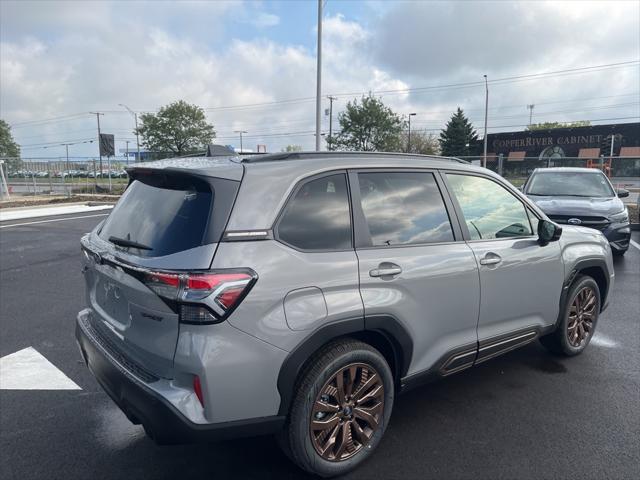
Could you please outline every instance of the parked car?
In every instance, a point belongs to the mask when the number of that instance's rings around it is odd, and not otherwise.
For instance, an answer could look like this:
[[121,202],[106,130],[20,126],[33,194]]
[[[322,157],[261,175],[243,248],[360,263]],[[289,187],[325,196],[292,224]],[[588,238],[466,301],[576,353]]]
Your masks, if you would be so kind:
[[88,306],[77,317],[76,337],[85,361],[98,381],[134,424],[139,424],[161,445],[273,433],[288,456],[304,470],[326,477],[347,473],[374,453],[390,421],[395,395],[425,382],[447,376],[539,339],[550,351],[567,356],[578,355],[589,345],[615,279],[611,251],[605,237],[598,230],[554,224],[539,208],[498,175],[459,160],[411,155],[327,152],[321,153],[288,153],[225,159],[179,159],[148,163],[128,170],[132,181],[108,218],[81,239]]
[[615,190],[606,176],[599,169],[558,167],[560,168],[540,168],[535,170],[523,186],[522,191],[529,197],[556,223],[563,224],[580,225],[599,230],[606,236],[615,255],[624,255],[629,247],[631,232],[628,210],[620,199],[629,196],[629,191],[622,189]]

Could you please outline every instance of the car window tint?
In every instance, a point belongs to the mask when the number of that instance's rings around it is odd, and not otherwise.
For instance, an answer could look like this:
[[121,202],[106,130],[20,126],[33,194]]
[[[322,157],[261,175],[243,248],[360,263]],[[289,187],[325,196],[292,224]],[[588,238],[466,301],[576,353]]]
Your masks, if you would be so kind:
[[359,173],[358,177],[362,208],[369,230],[373,246],[431,243],[453,241],[454,237],[448,215],[439,189],[432,173],[406,172],[382,172],[380,173]]
[[320,178],[307,182],[298,189],[294,197],[290,200],[278,225],[277,230],[279,239],[292,246],[306,250],[338,250],[350,248],[352,244],[351,239],[351,225],[346,177],[343,173]]
[[186,250],[202,245],[209,220],[215,194],[209,187],[198,184],[168,185],[162,188],[145,183],[136,179],[129,186],[110,214],[100,232],[100,237],[108,241],[112,237],[145,245],[147,249],[128,247],[129,253],[141,256],[154,257],[167,255]]
[[471,239],[491,239],[524,236],[532,235],[532,229],[524,205],[506,189],[497,183],[483,177],[455,174],[447,174],[448,180],[459,203],[467,225]]

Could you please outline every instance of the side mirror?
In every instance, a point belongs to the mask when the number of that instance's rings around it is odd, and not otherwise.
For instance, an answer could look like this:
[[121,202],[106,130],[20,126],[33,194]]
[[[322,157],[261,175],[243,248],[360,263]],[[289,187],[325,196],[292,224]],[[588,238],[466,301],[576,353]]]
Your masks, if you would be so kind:
[[617,196],[620,198],[624,198],[629,196],[629,191],[625,189],[617,189]]
[[539,243],[543,246],[548,244],[549,242],[556,241],[559,239],[562,233],[562,228],[556,224],[548,220],[540,219],[538,225],[538,231]]

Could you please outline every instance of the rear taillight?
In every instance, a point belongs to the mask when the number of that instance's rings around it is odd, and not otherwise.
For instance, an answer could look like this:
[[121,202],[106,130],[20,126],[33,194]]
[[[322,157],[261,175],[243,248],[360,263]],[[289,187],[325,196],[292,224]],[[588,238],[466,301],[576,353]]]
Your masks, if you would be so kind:
[[257,279],[257,275],[249,269],[228,270],[199,273],[147,272],[144,277],[145,284],[162,298],[178,303],[180,319],[183,323],[216,323],[225,319],[238,305],[250,290]]

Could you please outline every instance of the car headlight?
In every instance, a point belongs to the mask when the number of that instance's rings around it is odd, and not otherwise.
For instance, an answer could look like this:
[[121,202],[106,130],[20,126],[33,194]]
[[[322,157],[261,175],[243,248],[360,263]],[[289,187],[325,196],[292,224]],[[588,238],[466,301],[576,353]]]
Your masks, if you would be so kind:
[[609,220],[613,223],[628,223],[629,221],[629,215],[628,210],[626,207],[622,212],[609,216]]

